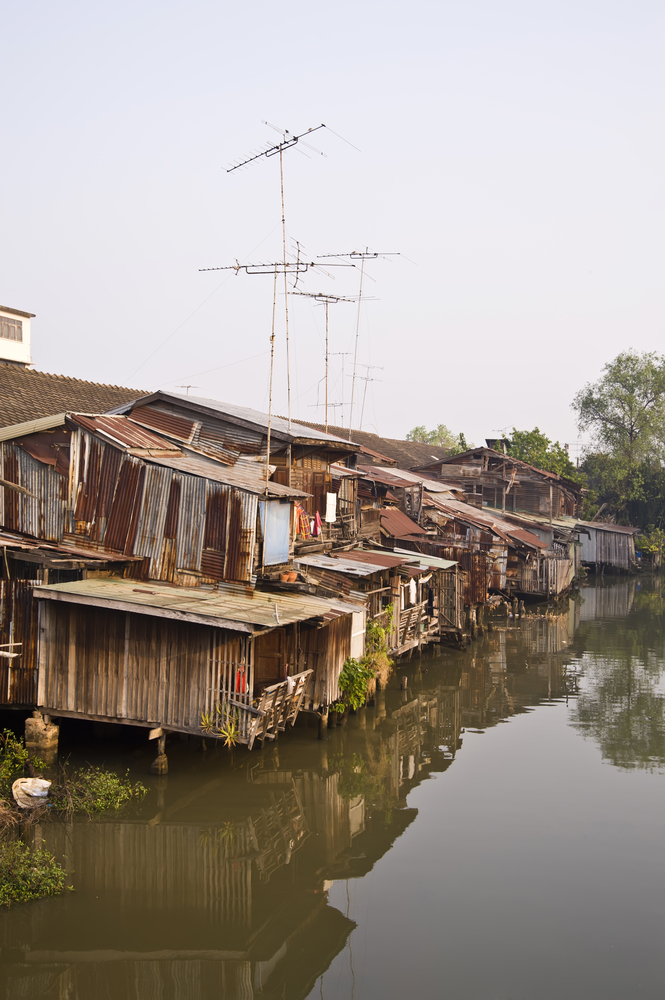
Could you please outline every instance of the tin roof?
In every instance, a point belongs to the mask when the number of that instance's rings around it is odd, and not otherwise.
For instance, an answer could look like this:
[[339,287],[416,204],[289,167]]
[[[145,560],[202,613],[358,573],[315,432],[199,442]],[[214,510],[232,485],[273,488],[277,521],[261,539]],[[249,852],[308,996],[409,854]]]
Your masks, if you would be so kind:
[[385,508],[380,510],[380,518],[381,526],[390,536],[397,537],[409,536],[414,534],[423,535],[427,533],[418,524],[397,508]]
[[457,565],[457,561],[445,559],[438,557],[424,554],[416,553],[406,550],[396,548],[390,551],[409,557],[409,562],[417,560],[421,565],[421,567],[447,569]]
[[361,465],[357,464],[356,468],[364,477],[381,483],[388,486],[405,487],[422,484],[427,491],[437,493],[450,492],[450,486],[437,479],[432,479],[407,470]]
[[149,457],[153,454],[166,455],[176,457],[182,455],[180,448],[163,437],[140,426],[125,416],[111,415],[88,415],[73,413],[68,415],[69,419],[86,430],[107,440],[113,445],[140,457]]
[[242,587],[228,587],[220,586],[219,590],[177,587],[159,583],[106,578],[43,586],[36,588],[36,597],[130,611],[137,613],[192,621],[239,631],[251,632],[261,628],[272,628],[316,618],[327,620],[358,610],[358,604],[307,595],[260,591]]
[[627,534],[633,534],[638,533],[640,529],[635,527],[619,525],[601,522],[577,521],[577,527],[592,528],[611,532]]
[[[136,396],[131,404],[116,406],[115,412],[127,413],[137,402],[144,406],[150,402],[170,399],[191,410],[203,412],[238,423],[267,430],[269,415],[248,407],[207,398],[184,395],[161,390],[142,397]],[[353,443],[331,434],[323,432],[292,420],[290,428],[288,419],[272,414],[271,421],[271,433],[277,439],[295,442],[323,442],[335,450],[355,452],[358,447]]]
[[[239,463],[233,466],[225,466],[213,459],[179,454],[172,457],[146,456],[146,460],[187,474],[194,475],[241,489],[260,495],[266,495],[266,483],[259,466],[252,466]],[[267,495],[271,497],[306,497],[311,494],[269,480]]]

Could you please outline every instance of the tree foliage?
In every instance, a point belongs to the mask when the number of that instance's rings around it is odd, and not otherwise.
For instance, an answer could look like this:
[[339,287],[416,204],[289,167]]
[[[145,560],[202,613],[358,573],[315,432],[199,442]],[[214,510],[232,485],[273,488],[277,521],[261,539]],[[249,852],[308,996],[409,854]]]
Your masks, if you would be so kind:
[[645,529],[662,526],[665,521],[665,474],[663,445],[665,441],[665,357],[652,352],[640,353],[631,350],[622,353],[605,365],[600,379],[587,385],[577,393],[572,405],[577,414],[579,429],[591,432],[592,443],[585,456],[582,466],[590,491],[596,498],[595,511],[604,506],[604,511],[619,522],[630,523]]
[[458,454],[474,446],[467,443],[465,436],[461,431],[457,436],[444,424],[440,424],[432,430],[428,431],[425,425],[419,425],[415,427],[406,434],[406,440],[427,444],[446,449],[450,455]]
[[513,427],[509,451],[510,455],[543,470],[559,474],[571,479],[579,479],[579,474],[567,451],[558,441],[553,442],[536,426],[532,431],[520,431]]
[[577,393],[572,405],[577,414],[579,429],[591,431],[596,451],[609,453],[632,464],[651,456],[656,445],[659,452],[665,426],[665,357],[652,352],[639,353],[631,350],[619,354],[615,359],[604,366],[601,378],[594,383],[589,383]]

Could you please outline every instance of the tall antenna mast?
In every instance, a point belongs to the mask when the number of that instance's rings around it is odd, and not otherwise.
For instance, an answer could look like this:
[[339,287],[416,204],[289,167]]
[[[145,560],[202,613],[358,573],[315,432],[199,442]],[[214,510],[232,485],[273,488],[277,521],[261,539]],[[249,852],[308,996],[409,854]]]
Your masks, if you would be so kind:
[[[303,261],[299,260],[293,261],[251,264],[240,264],[237,260],[235,265],[198,269],[202,271],[235,270],[236,276],[241,270],[250,275],[262,275],[271,274],[274,278],[272,320],[270,344],[269,410],[268,415],[266,474],[266,496],[268,492],[271,436],[275,337],[276,304],[277,292],[277,279],[279,274],[283,273],[285,277],[285,283],[289,274],[296,274],[295,278],[313,268],[326,273],[320,264],[312,261]],[[346,263],[330,263],[329,267],[342,266],[356,266],[350,262]],[[289,430],[291,425],[289,420]]]
[[339,258],[344,257],[353,262],[361,261],[361,266],[357,316],[354,352],[354,359],[351,400],[349,418],[349,433],[348,440],[351,441],[356,378],[357,372],[357,360],[360,325],[363,283],[366,261],[401,255],[399,252],[388,252],[382,253],[370,251],[366,246],[365,251],[353,251],[349,253],[323,255],[322,259]]
[[[283,265],[287,264],[286,251],[286,236],[283,161],[283,153],[286,149],[296,146],[304,136],[326,127],[324,124],[310,128],[306,132],[296,135],[285,129],[281,129],[264,120],[263,124],[267,125],[283,135],[282,141],[266,148],[239,162],[227,169],[227,174],[261,158],[268,158],[279,153],[280,173],[281,214],[283,245]],[[286,265],[284,271],[286,360],[287,374],[287,395],[288,427],[291,428],[291,389],[290,366],[289,318],[288,305],[288,281]],[[322,156],[327,155],[304,141],[302,144]]]
[[328,409],[329,405],[328,400],[329,376],[329,303],[350,302],[355,301],[351,298],[347,298],[323,293],[311,293],[294,291],[291,294],[299,295],[312,298],[325,305],[325,432],[328,433]]

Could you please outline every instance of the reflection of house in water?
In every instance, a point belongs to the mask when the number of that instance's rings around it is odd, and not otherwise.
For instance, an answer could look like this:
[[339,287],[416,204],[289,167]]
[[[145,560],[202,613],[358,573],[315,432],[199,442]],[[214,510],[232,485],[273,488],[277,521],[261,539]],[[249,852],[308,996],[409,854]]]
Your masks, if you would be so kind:
[[[261,775],[251,783],[245,770],[237,777],[225,771],[224,777],[199,781],[196,790],[177,798],[158,792],[158,810],[148,821],[126,818],[117,822],[45,823],[39,832],[55,855],[64,856],[77,890],[75,896],[41,902],[14,912],[0,924],[3,949],[10,949],[13,961],[3,964],[0,976],[6,996],[121,997],[136,1000],[170,997],[180,1000],[208,996],[248,1000],[256,995],[304,997],[344,944],[355,924],[328,903],[317,855],[301,857],[311,833],[332,831],[323,855],[350,841],[348,808],[340,811],[334,783],[309,774],[273,783]],[[315,802],[318,810],[309,808],[300,796]],[[311,828],[322,820],[321,832]]]
[[606,579],[596,577],[592,584],[584,587],[581,597],[580,620],[587,621],[603,618],[623,618],[628,615],[633,607],[638,580],[634,577],[626,577]]

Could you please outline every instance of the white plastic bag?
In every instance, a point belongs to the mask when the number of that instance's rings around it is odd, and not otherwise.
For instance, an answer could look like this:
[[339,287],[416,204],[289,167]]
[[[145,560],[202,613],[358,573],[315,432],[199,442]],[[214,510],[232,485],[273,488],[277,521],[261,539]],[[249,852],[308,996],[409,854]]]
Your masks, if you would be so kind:
[[24,809],[34,808],[38,806],[44,805],[51,785],[51,781],[39,778],[19,778],[12,784],[12,794],[19,808]]

